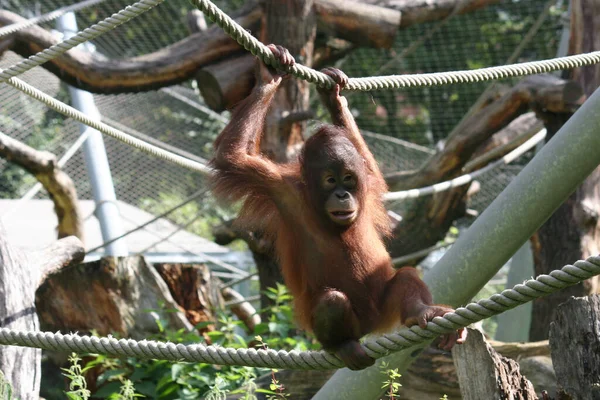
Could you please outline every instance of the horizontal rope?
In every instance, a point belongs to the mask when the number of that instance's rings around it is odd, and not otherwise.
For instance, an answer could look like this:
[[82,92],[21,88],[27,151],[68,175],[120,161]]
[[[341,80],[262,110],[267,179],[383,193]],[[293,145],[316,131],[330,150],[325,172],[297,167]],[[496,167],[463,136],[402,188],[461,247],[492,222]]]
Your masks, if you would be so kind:
[[36,88],[17,78],[10,78],[7,83],[35,99],[42,102],[51,108],[66,116],[74,119],[93,128],[134,148],[156,157],[188,169],[205,174],[210,174],[212,169],[203,164],[178,155],[134,137],[97,120],[90,118],[85,114],[68,105],[57,100]]
[[31,69],[55,58],[61,55],[80,44],[93,39],[115,28],[162,3],[165,0],[141,0],[110,16],[98,23],[91,26],[69,38],[46,49],[0,72],[0,82],[5,82],[12,77],[17,76]]
[[472,173],[466,174],[450,180],[425,187],[394,192],[389,192],[383,195],[384,201],[402,200],[405,199],[416,198],[441,192],[454,188],[468,184],[478,177],[502,165],[507,165],[518,158],[544,140],[547,133],[545,128],[540,131],[524,143],[500,159]]
[[[344,89],[364,91],[413,87],[425,87],[458,83],[478,82],[543,73],[595,64],[600,63],[600,51],[583,54],[546,60],[471,70],[409,75],[396,75],[360,78],[350,78]],[[209,0],[190,0],[194,5],[243,47],[258,57],[266,64],[277,67],[275,58],[270,50]],[[299,78],[322,87],[331,88],[335,82],[328,76],[320,72],[297,63],[293,66],[283,70]]]
[[[144,141],[101,122],[90,118],[85,114],[66,104],[59,101],[21,80],[17,78],[11,78],[6,82],[10,85],[68,117],[72,118],[124,143],[146,153],[190,170],[207,175],[212,174],[212,169],[204,164],[173,153]],[[461,176],[448,181],[421,188],[395,192],[390,192],[384,195],[384,201],[388,201],[414,198],[437,193],[466,184],[494,168],[511,162],[540,142],[547,133],[543,130],[516,149],[499,160],[473,173]]]
[[37,24],[48,22],[58,18],[66,13],[81,10],[96,4],[103,2],[107,0],[87,0],[78,3],[63,7],[42,15],[31,18],[26,21],[13,24],[0,28],[0,38]]
[[[222,365],[237,365],[268,368],[324,370],[343,367],[341,360],[335,356],[325,351],[308,351],[304,352],[263,349],[237,349],[197,344],[178,344],[153,341],[86,336],[46,332],[29,332],[0,328],[0,344],[37,348],[48,350],[104,354],[113,356],[178,361],[198,362]],[[457,309],[443,317],[437,317],[428,323],[426,329],[416,326],[366,341],[363,346],[368,355],[374,358],[380,358],[390,353],[415,346],[430,340],[441,334],[445,334],[513,308],[517,306],[575,284],[594,276],[600,274],[600,256],[593,256],[584,261],[578,261],[561,269],[525,282],[501,293]]]

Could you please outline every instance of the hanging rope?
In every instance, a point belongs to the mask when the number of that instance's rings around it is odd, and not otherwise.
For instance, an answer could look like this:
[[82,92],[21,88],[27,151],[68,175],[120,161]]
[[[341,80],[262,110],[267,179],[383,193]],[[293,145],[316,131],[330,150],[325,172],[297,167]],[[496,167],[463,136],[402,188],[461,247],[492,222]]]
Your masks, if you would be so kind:
[[[175,361],[201,362],[222,365],[235,365],[270,368],[323,370],[343,367],[342,363],[336,356],[324,351],[310,351],[306,352],[256,349],[237,349],[197,344],[177,344],[152,341],[85,336],[47,332],[29,332],[0,328],[0,344],[39,348],[48,350],[106,354],[112,356]],[[600,256],[593,256],[584,261],[578,261],[561,269],[525,282],[501,293],[457,309],[443,317],[435,317],[424,330],[416,326],[366,341],[363,346],[368,355],[374,358],[379,358],[393,352],[412,347],[432,339],[439,335],[449,333],[478,321],[485,319],[561,289],[578,283],[600,273]]]
[[5,82],[12,77],[17,76],[26,72],[33,68],[53,59],[61,55],[80,44],[93,39],[127,22],[163,2],[165,0],[141,0],[96,24],[89,27],[73,36],[42,51],[0,72],[0,82]]
[[105,1],[107,0],[85,0],[85,1],[60,8],[49,13],[34,17],[22,22],[13,24],[0,28],[0,38],[10,34],[12,34],[29,27],[54,20],[67,13],[81,10]]
[[[361,78],[350,78],[344,89],[364,91],[413,87],[426,87],[456,83],[479,82],[519,76],[538,74],[600,63],[600,51],[548,60],[471,70],[409,75],[396,75]],[[269,65],[278,67],[274,56],[269,49],[226,14],[208,0],[190,0],[194,5],[243,47]],[[297,63],[285,71],[299,78],[326,88],[331,88],[334,83],[331,78],[320,72]]]

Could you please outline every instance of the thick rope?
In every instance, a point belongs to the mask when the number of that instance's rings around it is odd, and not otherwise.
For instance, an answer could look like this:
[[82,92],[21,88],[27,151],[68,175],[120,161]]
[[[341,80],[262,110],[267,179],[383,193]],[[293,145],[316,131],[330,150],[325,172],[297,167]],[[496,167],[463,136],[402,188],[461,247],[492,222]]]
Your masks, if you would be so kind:
[[206,175],[211,173],[212,169],[203,164],[178,155],[146,142],[92,118],[70,106],[55,99],[36,88],[17,78],[10,78],[7,83],[35,99],[42,102],[51,108],[66,116],[74,119],[93,128],[134,148],[174,164]]
[[[74,119],[141,151],[187,169],[207,175],[212,174],[212,169],[204,164],[181,156],[136,138],[131,135],[91,118],[70,106],[57,100],[17,78],[10,78],[7,83],[35,99],[44,103],[50,107],[66,116]],[[426,187],[387,193],[384,197],[384,201],[398,200],[419,197],[448,190],[468,183],[479,176],[501,165],[508,164],[523,154],[545,137],[545,131],[542,131],[501,159],[471,174],[467,174],[453,179]]]
[[[544,73],[600,63],[600,51],[590,53],[539,61],[473,70],[407,75],[396,75],[361,78],[350,78],[344,89],[366,91],[374,90],[443,85],[455,83],[480,82],[505,78]],[[194,5],[248,51],[257,56],[265,63],[278,68],[273,54],[268,48],[217,7],[210,0],[190,0]],[[325,74],[297,63],[285,71],[299,78],[326,88],[331,88],[335,82]]]
[[507,165],[518,158],[544,140],[547,134],[545,128],[521,145],[500,159],[472,173],[466,174],[453,179],[425,187],[394,192],[389,192],[383,195],[384,201],[400,200],[415,198],[442,192],[454,188],[465,185],[482,175],[502,165]]
[[87,0],[67,6],[57,9],[49,13],[31,18],[26,21],[16,23],[0,28],[0,38],[12,34],[29,27],[54,20],[67,13],[81,10],[105,1],[107,0]]
[[[289,369],[306,369],[323,370],[343,367],[343,363],[335,356],[324,351],[310,351],[306,352],[256,349],[237,349],[197,344],[177,344],[152,341],[85,336],[47,332],[29,332],[0,328],[0,344],[82,353],[96,353],[116,356],[175,361],[201,362],[222,365],[237,365],[257,367]],[[366,341],[363,346],[368,355],[374,358],[379,358],[393,352],[412,347],[430,340],[441,334],[445,334],[500,313],[600,274],[600,256],[593,256],[584,261],[578,261],[561,269],[525,282],[503,292],[460,308],[442,317],[437,317],[427,324],[426,330],[416,326]]]
[[163,2],[165,0],[141,0],[96,24],[89,27],[73,36],[42,51],[0,72],[0,82],[5,82],[12,77],[17,76],[31,69],[55,58],[61,55],[80,44],[93,39],[127,22],[141,14],[149,10]]

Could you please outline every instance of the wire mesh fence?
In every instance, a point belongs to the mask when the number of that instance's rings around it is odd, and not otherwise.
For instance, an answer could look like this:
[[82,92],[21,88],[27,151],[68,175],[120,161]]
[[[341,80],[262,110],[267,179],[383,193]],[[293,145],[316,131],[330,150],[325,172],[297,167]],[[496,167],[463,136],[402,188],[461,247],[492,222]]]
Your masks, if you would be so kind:
[[[436,22],[421,24],[400,31],[391,50],[359,48],[337,64],[350,76],[431,72],[474,68],[503,64],[520,44],[548,3],[544,0],[517,1],[507,0],[472,13],[452,16],[439,28]],[[366,131],[365,138],[385,172],[406,171],[419,168],[435,150],[437,143],[444,140],[489,84],[474,84],[350,94],[349,101],[359,126]],[[129,133],[149,136],[195,157],[210,159],[212,152],[212,142],[223,126],[223,118],[208,111],[190,82],[159,91],[113,95],[93,95],[105,122]],[[114,139],[104,138],[118,199],[151,212],[159,212],[166,203],[184,198],[206,184],[204,177],[132,149]],[[147,54],[165,47],[188,36],[184,17],[192,7],[187,1],[168,1],[128,23],[96,39],[92,44],[96,56],[114,60]],[[39,149],[50,151],[60,157],[79,135],[78,124],[47,108],[7,85],[0,87],[0,131]],[[541,27],[520,53],[517,62],[556,57],[567,3],[557,0]],[[513,164],[493,171],[480,180],[481,188],[471,201],[471,208],[482,211],[518,172],[528,157]],[[35,183],[35,179],[0,158],[0,198],[19,198]],[[38,66],[23,76],[24,80],[63,101],[70,103],[67,91],[58,78]],[[128,0],[108,0],[76,13],[80,30],[129,5]],[[54,10],[69,2],[52,0],[42,2],[1,0],[2,8],[29,17]],[[79,151],[66,165],[65,170],[74,179],[80,199],[91,199],[91,190],[82,156]],[[215,218],[225,215],[210,198],[197,206]],[[0,68],[11,66],[22,58],[7,50],[0,60]],[[222,0],[216,4],[229,12],[244,2]],[[424,42],[408,51],[404,50],[425,36]],[[402,212],[403,204],[393,203],[391,209]],[[41,24],[46,29],[53,29],[54,22]],[[48,196],[41,191],[37,198]],[[209,229],[200,229],[207,236]]]

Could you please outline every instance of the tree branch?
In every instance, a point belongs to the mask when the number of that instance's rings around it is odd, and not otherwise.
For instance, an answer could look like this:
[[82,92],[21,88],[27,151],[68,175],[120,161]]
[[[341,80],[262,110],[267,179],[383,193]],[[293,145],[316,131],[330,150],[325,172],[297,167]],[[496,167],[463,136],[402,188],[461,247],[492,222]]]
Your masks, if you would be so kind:
[[69,176],[59,167],[55,156],[48,152],[36,150],[0,132],[0,156],[20,166],[35,176],[47,191],[54,203],[54,208],[58,218],[58,239],[73,235],[83,240],[83,220],[78,207],[76,190],[73,182]]

